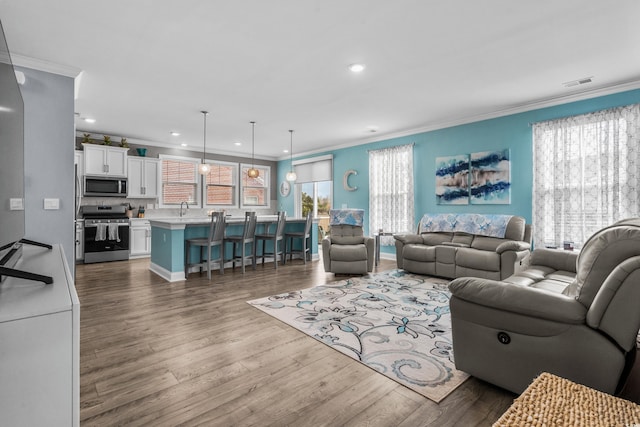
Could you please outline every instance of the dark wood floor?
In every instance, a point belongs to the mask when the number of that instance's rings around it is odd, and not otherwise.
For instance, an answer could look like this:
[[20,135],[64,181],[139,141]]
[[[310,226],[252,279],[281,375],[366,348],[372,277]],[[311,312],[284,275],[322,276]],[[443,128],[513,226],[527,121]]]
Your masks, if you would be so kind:
[[[334,275],[325,273],[320,262],[303,263],[299,259],[274,271],[272,263],[241,274],[239,269],[213,273],[212,282],[207,282],[206,275],[192,274],[188,281],[169,283],[148,271],[149,259],[76,266],[76,285],[81,304],[81,425],[188,425],[233,426],[247,425],[274,426],[490,426],[510,405],[515,395],[471,377],[439,405],[250,306],[248,300],[334,281]],[[377,271],[395,268],[395,263],[383,259]]]

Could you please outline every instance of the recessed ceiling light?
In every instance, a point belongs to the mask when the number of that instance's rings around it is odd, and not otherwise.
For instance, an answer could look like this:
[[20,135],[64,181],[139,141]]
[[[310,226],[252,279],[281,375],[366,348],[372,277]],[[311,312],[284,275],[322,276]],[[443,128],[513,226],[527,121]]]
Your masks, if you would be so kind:
[[365,64],[356,63],[348,65],[349,70],[355,73],[359,73],[363,71],[366,67]]
[[95,123],[96,121],[95,119],[89,118],[83,118],[84,121],[88,123]]
[[183,147],[187,147],[188,145],[185,143],[181,143],[182,148]]
[[240,142],[235,142],[234,145],[236,146],[240,146],[243,144]]
[[171,134],[169,135],[176,136],[180,136],[180,133],[178,132],[173,131],[169,133]]
[[283,153],[287,153],[290,151],[288,149],[284,149],[283,152]]
[[368,126],[366,130],[371,133],[374,133],[378,131],[379,129],[379,127],[375,125],[371,125],[373,126]]

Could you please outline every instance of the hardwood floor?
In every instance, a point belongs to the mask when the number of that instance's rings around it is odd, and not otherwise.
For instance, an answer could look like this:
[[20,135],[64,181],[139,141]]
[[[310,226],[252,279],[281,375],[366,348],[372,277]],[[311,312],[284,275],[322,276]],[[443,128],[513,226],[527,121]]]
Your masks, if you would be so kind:
[[[489,426],[510,406],[515,395],[471,377],[439,405],[250,306],[248,300],[334,281],[334,275],[325,273],[320,261],[303,264],[300,259],[274,270],[272,264],[247,269],[246,275],[228,268],[223,276],[213,271],[211,283],[203,275],[191,274],[188,281],[168,283],[148,270],[149,259],[76,266],[76,285],[81,304],[81,425],[118,425],[299,426]],[[395,262],[383,260],[377,271],[395,268]]]

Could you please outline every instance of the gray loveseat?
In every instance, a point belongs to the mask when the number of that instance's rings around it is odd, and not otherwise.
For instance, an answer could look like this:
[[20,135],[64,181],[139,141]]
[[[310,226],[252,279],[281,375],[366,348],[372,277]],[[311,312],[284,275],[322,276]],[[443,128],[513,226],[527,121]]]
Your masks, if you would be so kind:
[[453,342],[456,368],[479,378],[520,394],[536,376],[543,372],[548,372],[608,393],[615,393],[621,389],[635,358],[637,333],[640,327],[640,218],[619,222],[596,233],[585,243],[579,254],[559,250],[537,249],[531,255],[531,266],[506,280],[497,281],[470,277],[454,279],[449,286],[452,296],[450,301]]
[[[413,273],[453,278],[471,276],[499,280],[509,277],[527,266],[531,243],[531,229],[523,217],[514,216],[468,214],[441,214],[437,215],[425,215],[421,221],[417,234],[395,235],[397,267]],[[491,222],[502,222],[502,232],[492,230]],[[466,220],[470,221],[474,227],[465,227],[461,225]],[[486,234],[500,235],[504,237],[491,237]],[[431,231],[429,230],[448,230],[452,231]]]

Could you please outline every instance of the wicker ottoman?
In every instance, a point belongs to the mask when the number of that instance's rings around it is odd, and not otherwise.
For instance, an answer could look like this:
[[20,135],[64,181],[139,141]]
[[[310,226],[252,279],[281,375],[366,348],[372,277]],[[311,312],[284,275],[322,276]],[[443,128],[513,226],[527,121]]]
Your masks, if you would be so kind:
[[601,392],[548,373],[544,373],[535,379],[493,426],[497,427],[510,426],[526,427],[579,426],[601,426],[605,427],[620,426],[640,426],[640,406],[633,403]]

